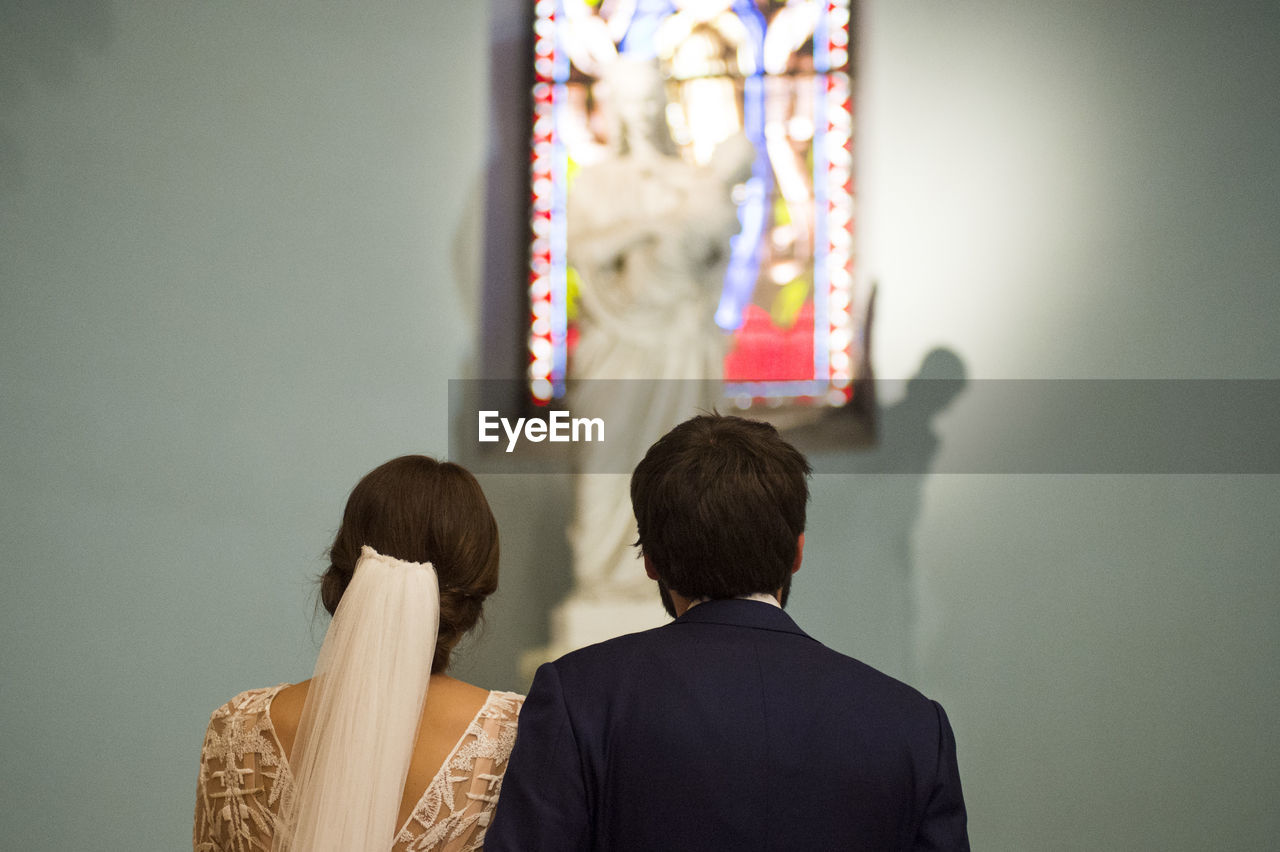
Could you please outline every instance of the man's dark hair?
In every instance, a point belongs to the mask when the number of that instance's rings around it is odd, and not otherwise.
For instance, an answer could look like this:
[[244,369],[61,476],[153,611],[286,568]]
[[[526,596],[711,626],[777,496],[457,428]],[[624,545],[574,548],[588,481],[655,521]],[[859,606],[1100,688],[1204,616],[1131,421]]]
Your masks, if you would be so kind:
[[810,465],[800,452],[783,440],[771,424],[737,417],[714,414],[695,417],[677,426],[651,446],[631,477],[631,499],[639,531],[638,545],[651,562],[663,586],[689,598],[727,598],[783,590],[784,602],[789,586],[799,536],[804,532]]

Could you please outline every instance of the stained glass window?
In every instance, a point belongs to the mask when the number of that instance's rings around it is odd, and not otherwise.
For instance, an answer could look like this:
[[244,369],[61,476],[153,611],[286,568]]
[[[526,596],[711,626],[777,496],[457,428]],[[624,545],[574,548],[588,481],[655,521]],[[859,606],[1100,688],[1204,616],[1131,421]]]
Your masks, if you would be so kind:
[[853,100],[850,80],[850,0],[540,0],[536,2],[531,177],[529,384],[532,399],[544,404],[563,395],[576,341],[579,275],[568,259],[567,197],[575,173],[607,154],[612,130],[606,115],[607,88],[599,84],[619,57],[653,60],[664,79],[666,130],[680,157],[692,164],[708,164],[719,145],[734,136],[747,138],[753,151],[748,172],[732,192],[739,227],[727,246],[727,263],[713,321],[729,339],[723,362],[724,395],[741,403],[782,400],[813,404],[842,404],[849,401],[860,358],[861,317],[854,288]]

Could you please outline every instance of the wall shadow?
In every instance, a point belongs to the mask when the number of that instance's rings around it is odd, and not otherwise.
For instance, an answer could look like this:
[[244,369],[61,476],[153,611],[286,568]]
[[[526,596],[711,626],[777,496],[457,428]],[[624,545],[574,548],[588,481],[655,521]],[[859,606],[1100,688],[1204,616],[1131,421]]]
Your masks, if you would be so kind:
[[32,89],[40,85],[67,88],[80,79],[83,54],[104,52],[113,37],[113,19],[109,0],[42,0],[35,2],[0,0],[0,90],[0,194],[20,190],[24,183],[24,152],[12,127],[17,115],[30,98]]
[[[475,285],[471,293],[461,294],[477,321],[474,351],[464,378],[506,381],[464,382],[466,394],[497,394],[482,401],[487,408],[522,412],[528,403],[521,381],[528,362],[524,341],[527,323],[528,217],[528,135],[531,124],[532,46],[532,4],[501,0],[490,6],[488,138],[484,183],[474,197],[484,200],[475,214],[480,247],[479,274],[474,276],[460,263],[459,286]],[[572,479],[566,474],[545,473],[477,474],[499,525],[502,552],[500,590],[488,603],[482,632],[459,656],[456,674],[486,686],[525,691],[529,682],[520,672],[520,658],[530,648],[547,644],[550,633],[548,614],[572,586],[571,562],[565,528],[572,509]],[[459,416],[476,406],[454,405],[449,430],[474,429],[473,421],[460,422]]]
[[[966,368],[957,353],[941,347],[927,354],[914,377],[906,381],[898,401],[877,408],[875,440],[856,449],[832,449],[855,444],[851,431],[864,428],[868,419],[855,412],[835,410],[820,422],[785,432],[787,438],[808,455],[816,473],[805,562],[809,576],[797,579],[793,597],[797,613],[820,639],[899,678],[911,681],[915,674],[912,651],[919,613],[918,578],[913,553],[913,537],[921,515],[924,487],[942,448],[935,421],[966,388]],[[901,383],[880,381],[874,395],[879,399],[893,398],[888,385]]]

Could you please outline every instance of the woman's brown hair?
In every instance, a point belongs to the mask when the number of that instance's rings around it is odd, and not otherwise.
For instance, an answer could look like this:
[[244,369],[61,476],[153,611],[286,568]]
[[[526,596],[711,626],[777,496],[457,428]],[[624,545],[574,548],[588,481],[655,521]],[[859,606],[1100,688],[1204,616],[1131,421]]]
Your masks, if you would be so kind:
[[368,545],[381,554],[410,562],[430,562],[434,567],[440,583],[440,621],[432,673],[446,671],[454,646],[479,620],[485,599],[498,588],[499,544],[497,525],[475,476],[458,465],[415,454],[388,461],[363,477],[353,490],[346,505],[342,524],[330,550],[330,564],[320,581],[320,600],[332,616],[352,577],[362,546]]

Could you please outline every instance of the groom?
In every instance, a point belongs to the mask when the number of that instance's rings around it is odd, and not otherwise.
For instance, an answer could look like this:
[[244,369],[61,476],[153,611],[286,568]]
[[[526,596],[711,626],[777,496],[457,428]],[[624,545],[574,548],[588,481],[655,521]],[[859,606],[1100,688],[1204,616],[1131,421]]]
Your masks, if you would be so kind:
[[631,477],[631,493],[644,565],[675,622],[581,649],[539,668],[521,714],[517,738],[485,845],[487,852],[594,850],[967,850],[969,846],[952,730],[941,707],[907,686],[806,636],[783,611],[792,576],[801,566],[810,467],[804,457],[765,423],[709,414],[682,423],[652,446]]

